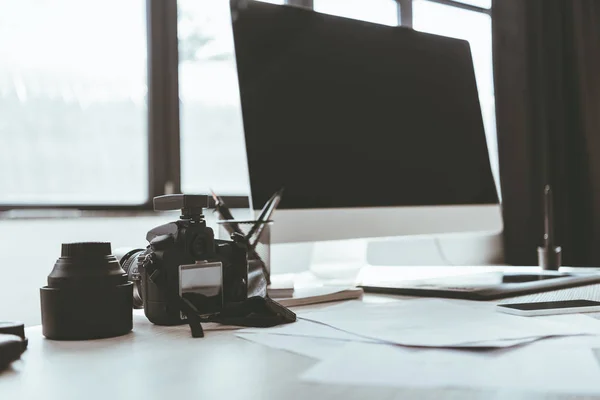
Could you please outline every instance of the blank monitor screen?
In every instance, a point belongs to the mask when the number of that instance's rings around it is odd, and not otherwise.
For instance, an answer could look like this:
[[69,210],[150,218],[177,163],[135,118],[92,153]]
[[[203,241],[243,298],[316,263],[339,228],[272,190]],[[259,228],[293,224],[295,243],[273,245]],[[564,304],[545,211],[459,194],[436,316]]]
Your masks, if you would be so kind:
[[435,205],[492,204],[498,200],[489,160],[470,49],[467,42],[418,32],[406,28],[386,26],[322,14],[301,8],[248,1],[236,5],[232,2],[233,28],[253,205],[260,207],[278,188],[285,187],[281,209]]

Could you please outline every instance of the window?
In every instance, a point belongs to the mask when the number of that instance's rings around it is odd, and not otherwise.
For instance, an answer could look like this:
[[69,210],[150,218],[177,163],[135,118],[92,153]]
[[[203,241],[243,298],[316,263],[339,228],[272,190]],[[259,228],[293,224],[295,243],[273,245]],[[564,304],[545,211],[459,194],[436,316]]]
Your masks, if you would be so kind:
[[[496,130],[492,57],[492,47],[491,16],[486,12],[476,11],[425,0],[414,0],[412,4],[413,8],[413,28],[420,31],[466,40],[470,43],[486,134],[492,169],[496,182],[499,182],[498,154]],[[491,1],[475,0],[460,2],[490,7]]]
[[116,0],[93,1],[65,0],[0,0],[0,157],[0,204],[137,204],[146,201],[148,194],[147,184],[148,178],[146,83],[146,41],[145,0],[122,1]]
[[[223,195],[247,195],[249,191],[243,129],[230,20],[229,1],[201,0],[178,0],[176,4],[159,0],[99,1],[55,0],[0,0],[0,169],[0,208],[60,205],[86,207],[152,208],[151,197],[168,192],[205,193],[211,188]],[[493,171],[498,179],[491,49],[490,0],[264,0],[270,3],[309,7],[321,12],[390,25],[405,25],[421,31],[468,40],[471,44]],[[166,113],[164,127],[157,129],[149,108],[157,95],[165,96],[178,112]],[[172,90],[155,91],[157,83],[148,72],[148,62],[152,68],[176,76],[179,85]],[[154,64],[166,59],[179,67],[167,70]],[[163,160],[162,145],[177,140]],[[157,43],[157,38],[173,37],[173,44]],[[172,7],[170,17],[165,7]]]
[[314,0],[314,9],[319,12],[372,22],[394,26],[398,24],[398,11],[396,2],[392,0]]
[[243,128],[236,67],[234,53],[233,35],[231,29],[229,2],[209,0],[179,0],[179,20],[178,24],[179,46],[179,93],[181,101],[180,106],[182,192],[187,193],[207,193],[210,187],[217,192],[232,195],[249,195],[249,190]]
[[492,1],[493,0],[454,0],[456,1],[463,4],[475,6],[487,9],[491,9]]
[[[246,196],[250,193],[245,149],[243,125],[234,52],[233,35],[231,29],[231,15],[228,1],[201,0],[178,0],[179,75],[181,150],[181,188],[183,193],[207,193],[212,189],[218,193]],[[263,2],[275,4],[284,4],[284,0],[271,0]]]

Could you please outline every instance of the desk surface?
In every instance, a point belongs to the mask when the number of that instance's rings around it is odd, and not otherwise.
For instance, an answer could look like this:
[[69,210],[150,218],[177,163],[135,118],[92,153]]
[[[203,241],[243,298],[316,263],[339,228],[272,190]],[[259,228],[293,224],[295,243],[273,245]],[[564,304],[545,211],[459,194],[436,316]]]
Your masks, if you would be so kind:
[[[561,397],[539,394],[461,389],[425,390],[316,384],[301,382],[297,377],[317,362],[313,359],[270,348],[235,337],[232,331],[209,331],[204,339],[191,339],[187,326],[161,327],[153,325],[140,315],[135,315],[134,332],[122,337],[102,340],[74,342],[58,342],[44,339],[39,326],[26,329],[30,347],[21,360],[13,364],[12,368],[0,375],[0,399],[42,399],[46,400],[81,399],[93,400],[100,399],[281,399],[437,399],[442,398],[461,399],[556,399]],[[525,296],[519,299],[543,301],[554,299],[584,298],[600,300],[600,285],[596,285]],[[364,300],[369,301],[376,297],[368,295]]]

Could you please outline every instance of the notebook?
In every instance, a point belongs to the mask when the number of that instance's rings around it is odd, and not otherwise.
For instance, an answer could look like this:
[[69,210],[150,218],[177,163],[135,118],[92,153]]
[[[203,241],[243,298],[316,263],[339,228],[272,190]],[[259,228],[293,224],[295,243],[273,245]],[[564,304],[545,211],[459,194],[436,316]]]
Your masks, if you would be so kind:
[[368,278],[363,280],[361,286],[367,292],[400,295],[451,298],[486,301],[529,294],[600,283],[600,274],[585,274],[563,273],[552,271],[544,271],[524,273],[520,272],[509,272],[495,271],[473,274],[397,282],[391,281],[385,282],[379,281],[369,282]]
[[283,288],[274,288],[269,286],[267,289],[268,296],[272,298],[273,299],[277,299],[293,297],[294,292],[294,288],[293,287]]
[[343,300],[358,299],[362,297],[363,293],[363,289],[361,288],[342,286],[322,286],[318,287],[308,287],[295,289],[292,297],[275,299],[275,301],[284,306],[288,307],[301,306],[320,303],[339,301]]
[[294,274],[283,274],[279,275],[271,275],[271,283],[267,289],[268,296],[273,299],[288,298],[293,296],[294,290]]

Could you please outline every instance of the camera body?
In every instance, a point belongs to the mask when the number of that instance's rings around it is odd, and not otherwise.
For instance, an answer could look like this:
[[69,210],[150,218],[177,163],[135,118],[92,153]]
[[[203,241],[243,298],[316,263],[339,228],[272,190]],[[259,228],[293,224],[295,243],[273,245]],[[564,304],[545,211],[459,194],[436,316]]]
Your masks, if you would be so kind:
[[246,301],[248,293],[248,269],[247,244],[242,236],[232,235],[232,241],[215,239],[213,230],[207,226],[201,209],[208,206],[208,197],[191,195],[170,195],[156,197],[154,201],[155,210],[170,210],[179,208],[183,211],[180,220],[153,228],[146,236],[149,243],[147,249],[129,253],[121,260],[123,267],[136,285],[138,302],[142,302],[146,317],[152,322],[159,325],[176,325],[188,322],[185,313],[181,312],[181,299],[194,308],[199,316],[208,316],[218,314],[226,304]]

